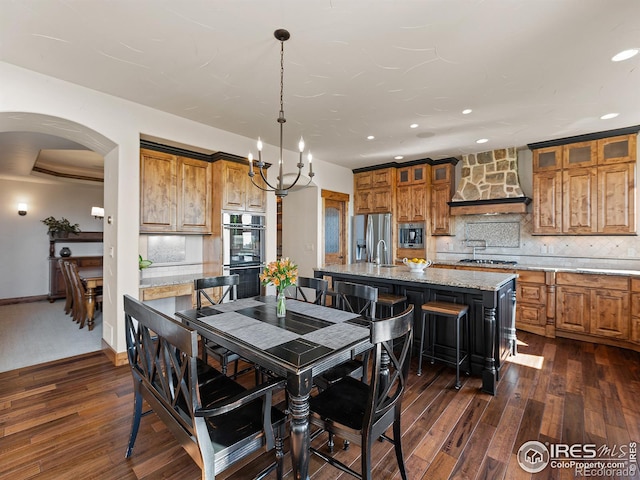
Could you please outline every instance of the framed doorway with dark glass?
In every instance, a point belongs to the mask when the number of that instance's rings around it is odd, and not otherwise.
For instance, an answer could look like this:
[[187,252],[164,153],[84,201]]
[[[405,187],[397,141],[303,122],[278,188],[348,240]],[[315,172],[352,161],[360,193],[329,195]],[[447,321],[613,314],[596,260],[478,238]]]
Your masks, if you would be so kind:
[[324,265],[346,264],[348,259],[347,252],[347,240],[348,234],[347,230],[348,220],[347,214],[348,210],[349,195],[343,193],[326,190],[321,190],[321,196],[323,200]]

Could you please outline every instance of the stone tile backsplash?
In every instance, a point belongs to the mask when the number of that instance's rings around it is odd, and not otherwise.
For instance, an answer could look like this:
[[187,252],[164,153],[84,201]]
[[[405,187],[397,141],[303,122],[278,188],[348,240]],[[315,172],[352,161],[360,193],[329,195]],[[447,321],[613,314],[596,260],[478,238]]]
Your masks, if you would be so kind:
[[[483,250],[476,248],[477,258],[493,258],[517,261],[524,264],[538,264],[544,266],[604,268],[609,267],[640,269],[640,241],[637,236],[544,236],[532,235],[532,214],[507,214],[497,216],[472,215],[454,217],[455,227],[455,236],[431,237],[430,255],[441,260],[455,260],[472,257],[473,248],[467,245],[470,232],[475,236],[482,236],[487,242],[487,248]],[[515,229],[514,224],[518,225],[520,229]],[[503,246],[507,243],[514,246]]]

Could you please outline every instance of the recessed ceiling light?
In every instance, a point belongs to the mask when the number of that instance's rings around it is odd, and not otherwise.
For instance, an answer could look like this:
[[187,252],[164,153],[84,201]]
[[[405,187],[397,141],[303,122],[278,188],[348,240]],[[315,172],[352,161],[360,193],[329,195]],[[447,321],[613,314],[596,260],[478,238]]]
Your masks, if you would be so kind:
[[404,157],[402,155],[398,155],[393,158],[396,160],[402,160]]
[[612,61],[617,62],[626,60],[631,58],[638,54],[640,50],[636,48],[632,48],[634,49],[628,49],[620,52],[615,55],[611,58]]
[[375,139],[375,136],[371,135],[369,135],[368,137],[367,135],[367,140],[371,140]]
[[614,118],[618,116],[620,114],[618,113],[610,113],[603,115],[599,118],[605,120]]
[[489,140],[490,139],[483,138],[481,139],[479,139],[475,142],[479,144],[487,143]]
[[468,108],[462,111],[462,114],[465,115],[472,113],[473,110]]
[[415,123],[414,123],[410,125],[410,128],[414,129],[418,127],[419,125]]

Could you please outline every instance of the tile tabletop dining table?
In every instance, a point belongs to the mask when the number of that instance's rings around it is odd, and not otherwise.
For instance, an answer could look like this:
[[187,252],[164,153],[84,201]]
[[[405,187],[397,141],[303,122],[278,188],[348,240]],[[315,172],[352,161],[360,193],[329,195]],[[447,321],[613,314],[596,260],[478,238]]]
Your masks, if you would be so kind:
[[369,321],[356,314],[292,299],[287,300],[286,316],[282,318],[276,316],[276,296],[249,298],[207,307],[176,312],[177,317],[198,331],[200,335],[240,355],[244,358],[274,373],[287,379],[290,419],[290,438],[293,479],[308,479],[310,438],[309,423],[309,399],[314,377],[332,367],[350,359],[353,352],[359,353],[372,347],[369,341]]

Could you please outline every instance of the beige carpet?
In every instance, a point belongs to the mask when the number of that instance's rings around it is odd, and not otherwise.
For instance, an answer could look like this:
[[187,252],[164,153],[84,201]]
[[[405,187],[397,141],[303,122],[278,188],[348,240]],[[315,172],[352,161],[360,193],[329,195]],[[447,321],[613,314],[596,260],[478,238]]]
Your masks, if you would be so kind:
[[86,326],[82,330],[69,316],[64,314],[64,301],[59,300],[51,304],[49,301],[0,306],[0,372],[6,371],[47,362],[94,351],[101,349],[102,327],[102,313],[97,311],[94,329],[90,332]]

